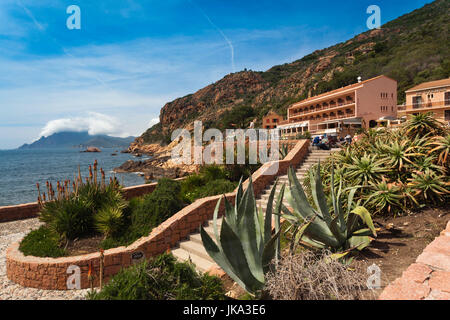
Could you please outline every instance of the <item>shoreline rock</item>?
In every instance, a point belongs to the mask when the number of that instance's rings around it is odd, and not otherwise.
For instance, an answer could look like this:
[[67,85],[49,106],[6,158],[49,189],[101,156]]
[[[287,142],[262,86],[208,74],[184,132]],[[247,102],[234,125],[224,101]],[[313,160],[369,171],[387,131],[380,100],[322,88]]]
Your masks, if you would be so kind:
[[82,153],[97,153],[102,152],[99,148],[95,147],[87,147],[89,148],[85,148],[87,149],[83,151],[79,151]]
[[167,156],[161,156],[161,157],[149,159],[149,160],[140,161],[128,160],[120,166],[113,169],[117,173],[137,173],[144,176],[146,180],[150,181],[157,180],[163,178],[167,178],[174,179],[183,177],[197,171],[197,166],[175,165],[171,163],[171,157]]

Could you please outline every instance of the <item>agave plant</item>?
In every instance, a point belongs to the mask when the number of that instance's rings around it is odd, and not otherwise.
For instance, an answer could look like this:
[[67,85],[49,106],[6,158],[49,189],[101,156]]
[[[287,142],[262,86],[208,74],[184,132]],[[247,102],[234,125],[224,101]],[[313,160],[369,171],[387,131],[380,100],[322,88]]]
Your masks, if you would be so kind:
[[438,163],[444,165],[449,165],[450,159],[449,155],[450,151],[450,134],[445,135],[447,136],[439,136],[434,138],[429,144],[430,145],[435,148],[429,151],[429,153],[438,152],[439,152]]
[[288,155],[289,151],[288,145],[286,144],[282,144],[280,147],[279,151],[281,159],[283,159]]
[[[331,188],[332,209],[334,213],[333,216],[327,204],[326,196],[324,192],[320,174],[320,164],[318,164],[316,175],[311,174],[310,181],[315,207],[309,203],[302,186],[298,180],[294,171],[291,167],[288,174],[290,187],[286,194],[286,198],[292,210],[282,206],[283,218],[290,222],[295,229],[293,241],[298,244],[313,248],[322,249],[326,248],[342,256],[355,249],[362,250],[370,244],[371,240],[370,236],[377,236],[370,214],[363,206],[353,206],[353,198],[357,188],[351,188],[347,201],[346,211],[343,209],[342,198],[343,189],[341,183],[336,194],[335,188]],[[334,183],[334,171],[331,175],[332,186]],[[361,228],[361,222],[365,224],[367,228]]]
[[225,197],[225,211],[219,235],[217,221],[221,200],[219,200],[215,209],[213,226],[216,243],[207,233],[202,226],[200,231],[203,244],[206,250],[213,260],[238,284],[249,293],[255,295],[265,286],[265,275],[269,270],[270,263],[274,258],[279,256],[280,244],[279,240],[280,229],[281,202],[284,195],[284,184],[279,194],[275,210],[275,235],[272,235],[272,224],[273,202],[275,195],[277,182],[274,186],[270,194],[265,215],[262,210],[257,208],[254,194],[251,176],[248,188],[243,193],[242,178],[239,184],[233,207]]

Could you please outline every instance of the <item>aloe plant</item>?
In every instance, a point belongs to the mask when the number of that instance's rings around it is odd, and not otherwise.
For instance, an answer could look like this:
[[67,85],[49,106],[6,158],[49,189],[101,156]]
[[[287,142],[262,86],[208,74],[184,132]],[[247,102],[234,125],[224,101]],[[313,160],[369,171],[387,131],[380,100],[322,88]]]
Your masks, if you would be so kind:
[[[298,180],[294,170],[290,168],[288,174],[290,187],[286,194],[286,198],[292,210],[290,210],[282,205],[283,217],[291,223],[295,230],[293,240],[295,244],[300,244],[309,247],[320,249],[328,249],[342,256],[355,249],[362,250],[370,244],[371,240],[370,236],[377,236],[370,214],[364,207],[360,206],[353,207],[353,199],[357,188],[351,188],[348,197],[346,210],[345,211],[341,200],[343,192],[341,182],[336,195],[335,187],[331,187],[332,213],[327,204],[327,198],[324,192],[320,174],[320,163],[318,164],[316,174],[310,173],[311,189],[315,207],[309,203],[302,186]],[[334,186],[334,173],[332,168],[331,179],[331,186]],[[361,221],[368,227],[366,228],[361,228]]]
[[221,199],[217,203],[214,213],[214,227],[215,243],[202,227],[200,231],[203,244],[206,250],[211,257],[231,278],[250,294],[256,295],[265,285],[265,274],[269,271],[269,267],[272,260],[279,257],[280,247],[279,237],[280,231],[281,202],[284,194],[284,184],[279,193],[275,211],[276,216],[275,223],[275,235],[272,235],[273,202],[275,195],[277,181],[274,186],[269,198],[265,215],[262,210],[257,208],[254,194],[251,176],[248,187],[244,193],[241,178],[233,207],[225,197],[225,213],[219,234],[217,222]]

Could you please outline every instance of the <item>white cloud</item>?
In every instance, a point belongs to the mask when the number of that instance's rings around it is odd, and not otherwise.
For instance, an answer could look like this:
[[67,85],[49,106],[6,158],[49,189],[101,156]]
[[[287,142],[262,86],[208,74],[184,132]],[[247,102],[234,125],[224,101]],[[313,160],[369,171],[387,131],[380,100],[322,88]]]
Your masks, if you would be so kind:
[[121,131],[122,125],[118,119],[96,112],[89,112],[85,117],[67,118],[52,120],[47,123],[40,133],[40,137],[47,137],[55,133],[62,132],[87,132],[92,135],[102,134],[114,136],[125,137],[129,136],[131,134]]

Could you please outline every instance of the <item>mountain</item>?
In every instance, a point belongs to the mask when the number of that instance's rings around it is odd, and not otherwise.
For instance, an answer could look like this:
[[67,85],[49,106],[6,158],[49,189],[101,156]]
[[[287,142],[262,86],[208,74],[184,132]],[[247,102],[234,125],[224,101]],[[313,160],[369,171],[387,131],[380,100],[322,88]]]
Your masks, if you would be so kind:
[[294,62],[276,66],[264,72],[244,71],[227,75],[222,79],[194,93],[166,104],[160,111],[160,122],[145,132],[133,145],[141,145],[154,143],[167,144],[174,129],[181,128],[192,129],[194,120],[201,120],[206,128],[231,128],[232,124],[246,127],[252,119],[257,118],[259,122],[271,109],[283,115],[291,104],[311,96],[339,88],[356,82],[359,75],[364,80],[383,74],[398,80],[398,103],[406,101],[404,91],[422,82],[450,77],[450,42],[448,38],[450,21],[450,0],[438,0],[387,23],[379,29],[369,30],[347,41],[328,48],[316,51]]
[[30,149],[53,148],[57,148],[80,147],[84,148],[88,147],[107,148],[126,148],[134,139],[134,137],[121,138],[104,135],[91,135],[87,132],[60,132],[46,137],[42,137],[31,144],[25,144],[18,149]]

